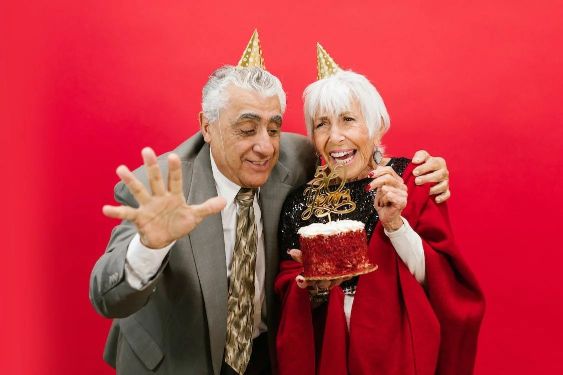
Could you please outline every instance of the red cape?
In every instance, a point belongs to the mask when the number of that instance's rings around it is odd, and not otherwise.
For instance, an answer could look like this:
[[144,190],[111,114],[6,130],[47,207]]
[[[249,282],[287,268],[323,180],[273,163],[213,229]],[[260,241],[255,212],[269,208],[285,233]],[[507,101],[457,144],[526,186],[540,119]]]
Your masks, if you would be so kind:
[[399,257],[384,232],[381,223],[377,224],[369,244],[369,256],[371,261],[379,266],[378,270],[359,278],[350,320],[350,332],[348,336],[343,308],[343,293],[339,287],[331,291],[327,305],[312,312],[307,291],[296,287],[295,276],[303,271],[300,263],[282,260],[280,273],[275,281],[275,289],[282,301],[282,313],[277,338],[278,361],[280,374],[326,375],[395,374],[399,375],[472,374],[479,330],[484,311],[483,295],[473,275],[462,258],[454,241],[445,203],[437,205],[428,194],[429,185],[416,186],[412,174],[414,166],[410,163],[403,175],[409,193],[407,205],[402,214],[423,240],[426,268],[426,280],[424,285],[419,284]]

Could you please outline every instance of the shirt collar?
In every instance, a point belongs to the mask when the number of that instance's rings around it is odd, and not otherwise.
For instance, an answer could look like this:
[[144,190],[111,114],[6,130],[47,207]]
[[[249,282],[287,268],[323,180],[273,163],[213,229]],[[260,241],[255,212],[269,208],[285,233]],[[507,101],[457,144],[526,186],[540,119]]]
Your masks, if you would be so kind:
[[[229,206],[235,202],[235,198],[241,188],[242,187],[233,182],[229,179],[221,172],[217,166],[213,156],[210,149],[210,155],[212,172],[215,182],[218,195],[224,197],[227,202],[227,206]],[[260,189],[258,189],[255,199],[257,198],[260,191]]]

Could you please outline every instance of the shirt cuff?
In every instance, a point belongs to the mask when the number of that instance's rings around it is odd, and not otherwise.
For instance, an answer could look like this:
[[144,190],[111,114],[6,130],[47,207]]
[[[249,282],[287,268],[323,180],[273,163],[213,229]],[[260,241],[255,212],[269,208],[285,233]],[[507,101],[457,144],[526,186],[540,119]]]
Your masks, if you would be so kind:
[[388,236],[397,253],[409,270],[420,284],[424,283],[425,279],[425,259],[423,246],[421,237],[414,231],[408,222],[404,217],[401,217],[403,224],[397,231],[389,232],[384,229],[385,234]]
[[137,233],[130,242],[127,250],[125,266],[125,277],[128,283],[134,288],[141,291],[156,274],[168,252],[175,243],[175,241],[163,248],[159,249],[152,249],[145,246],[141,243],[139,234]]
[[390,239],[397,238],[404,236],[407,231],[407,226],[412,230],[406,219],[401,216],[401,221],[402,219],[403,224],[400,228],[394,231],[388,231],[384,228],[385,233]]

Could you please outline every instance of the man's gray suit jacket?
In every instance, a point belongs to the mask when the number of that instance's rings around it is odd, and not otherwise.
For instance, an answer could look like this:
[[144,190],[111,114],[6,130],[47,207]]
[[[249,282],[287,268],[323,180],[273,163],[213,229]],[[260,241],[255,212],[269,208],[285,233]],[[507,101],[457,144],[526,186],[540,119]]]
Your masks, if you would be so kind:
[[[105,253],[97,262],[91,274],[90,287],[90,298],[97,311],[105,317],[114,318],[103,358],[123,375],[164,374],[219,374],[222,366],[226,332],[228,284],[223,233],[221,217],[219,213],[208,217],[188,235],[178,240],[172,248],[156,275],[141,291],[132,288],[125,279],[124,268],[127,246],[137,231],[132,223],[125,221],[114,228]],[[275,369],[275,331],[277,327],[278,305],[273,292],[273,282],[278,270],[278,221],[283,202],[291,190],[304,183],[310,178],[314,168],[313,147],[305,137],[282,132],[279,159],[266,184],[260,190],[259,202],[262,210],[266,260],[265,283],[267,318],[271,358]],[[205,143],[201,134],[197,133],[173,151],[181,158],[184,190],[188,204],[198,204],[217,195],[211,168],[209,146]],[[119,183],[115,189],[116,200],[123,205],[137,206],[136,202],[123,183]],[[165,182],[167,178],[167,161],[165,153],[158,160]],[[147,178],[143,167],[133,172],[147,186]]]

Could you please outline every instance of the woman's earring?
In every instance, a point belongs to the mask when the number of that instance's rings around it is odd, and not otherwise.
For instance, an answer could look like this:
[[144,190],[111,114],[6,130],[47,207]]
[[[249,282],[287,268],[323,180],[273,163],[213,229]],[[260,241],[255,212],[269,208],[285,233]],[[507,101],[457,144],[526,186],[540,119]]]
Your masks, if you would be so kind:
[[383,155],[379,147],[376,147],[375,151],[374,152],[372,157],[376,165],[380,165],[382,161],[383,157]]

